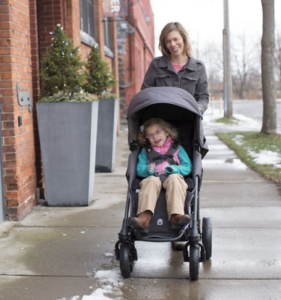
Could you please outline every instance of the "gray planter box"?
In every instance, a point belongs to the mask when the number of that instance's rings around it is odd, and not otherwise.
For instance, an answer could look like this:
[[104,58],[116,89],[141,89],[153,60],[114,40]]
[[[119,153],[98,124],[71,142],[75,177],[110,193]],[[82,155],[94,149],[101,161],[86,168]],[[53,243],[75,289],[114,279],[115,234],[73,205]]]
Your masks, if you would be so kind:
[[46,199],[49,206],[86,206],[93,200],[96,148],[98,109],[99,102],[88,102],[84,103],[37,103],[37,115],[42,156],[46,193]]
[[96,169],[95,167],[96,172],[112,172],[114,168],[115,152],[116,146],[117,124],[118,120],[119,100],[110,98],[108,99],[99,99],[98,126],[97,138]]

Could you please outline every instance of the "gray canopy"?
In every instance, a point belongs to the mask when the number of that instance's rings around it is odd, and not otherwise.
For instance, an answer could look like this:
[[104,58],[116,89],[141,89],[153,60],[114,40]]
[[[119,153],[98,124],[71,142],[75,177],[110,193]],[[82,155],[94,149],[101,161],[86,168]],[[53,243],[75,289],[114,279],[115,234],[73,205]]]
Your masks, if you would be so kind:
[[172,121],[198,120],[197,125],[195,129],[198,134],[199,143],[202,148],[202,156],[204,156],[208,150],[208,149],[203,132],[203,126],[201,120],[201,113],[198,107],[197,101],[195,99],[191,94],[181,88],[171,87],[152,87],[140,91],[134,96],[129,105],[127,113],[128,127],[128,138],[129,146],[132,142],[137,141],[140,126],[142,122],[152,117],[157,117],[162,118],[167,121],[171,120]]

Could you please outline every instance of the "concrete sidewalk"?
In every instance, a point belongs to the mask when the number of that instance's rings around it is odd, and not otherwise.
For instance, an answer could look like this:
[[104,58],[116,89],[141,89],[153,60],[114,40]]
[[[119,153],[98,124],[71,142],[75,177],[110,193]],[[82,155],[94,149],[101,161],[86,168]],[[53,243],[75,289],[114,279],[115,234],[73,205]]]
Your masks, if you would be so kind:
[[75,208],[57,208],[38,206],[21,222],[5,222],[0,225],[1,240],[0,247],[0,300],[43,300],[70,299],[74,300],[111,299],[171,299],[175,300],[180,299],[279,299],[281,291],[281,240],[277,237],[281,237],[281,199],[276,186],[249,169],[215,136],[214,131],[229,130],[225,126],[220,129],[217,124],[211,122],[212,116],[206,112],[205,129],[210,151],[203,161],[204,176],[201,194],[201,217],[210,216],[213,223],[213,258],[200,266],[200,278],[198,282],[189,283],[189,265],[182,262],[182,253],[172,251],[170,243],[136,243],[139,259],[135,265],[132,278],[125,280],[120,275],[119,266],[114,257],[114,244],[117,240],[123,218],[127,189],[125,174],[128,156],[127,135],[125,130],[117,139],[117,146],[115,170],[112,174],[96,174],[95,183],[95,200],[89,207]]

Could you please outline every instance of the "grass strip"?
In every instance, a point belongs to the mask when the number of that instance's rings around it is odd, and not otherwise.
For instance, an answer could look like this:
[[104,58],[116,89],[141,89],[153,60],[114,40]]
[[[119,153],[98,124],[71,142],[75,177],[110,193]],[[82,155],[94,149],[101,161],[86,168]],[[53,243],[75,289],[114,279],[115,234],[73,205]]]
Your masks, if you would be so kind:
[[238,124],[239,122],[239,120],[235,118],[234,117],[230,118],[223,117],[223,118],[216,119],[215,122],[219,123],[234,124]]
[[[230,132],[228,133],[217,133],[217,136],[231,149],[232,149],[241,160],[243,162],[251,169],[259,173],[263,176],[281,185],[281,135],[279,134],[266,135],[259,132]],[[267,163],[258,163],[257,158],[260,154],[264,158],[270,162],[270,158],[277,155],[276,154],[280,156],[280,160],[273,164]]]

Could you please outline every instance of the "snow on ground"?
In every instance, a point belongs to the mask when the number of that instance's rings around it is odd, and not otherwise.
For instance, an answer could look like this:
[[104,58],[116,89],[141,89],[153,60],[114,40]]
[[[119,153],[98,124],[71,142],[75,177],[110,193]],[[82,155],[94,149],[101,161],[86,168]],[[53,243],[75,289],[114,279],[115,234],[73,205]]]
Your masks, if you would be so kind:
[[[218,132],[223,131],[221,132],[236,131],[261,131],[261,124],[253,119],[240,114],[234,114],[233,117],[239,120],[233,124],[217,123],[215,120],[223,117],[223,113],[218,110],[207,110],[204,116],[203,122],[204,124],[204,128],[208,128],[209,125]],[[270,164],[275,165],[276,168],[281,168],[281,155],[277,152],[266,150],[260,151],[259,153],[253,152],[255,151],[248,150],[249,155],[254,158],[255,163],[260,164]],[[241,146],[243,143],[243,136],[238,134],[237,134],[233,140],[236,144]],[[207,135],[207,141],[209,138]]]
[[[110,300],[114,299],[115,300],[119,300],[123,299],[122,295],[123,295],[122,291],[119,289],[125,284],[123,284],[119,269],[116,269],[112,270],[101,270],[97,271],[94,277],[95,280],[96,278],[96,289],[90,294],[92,295],[83,295],[82,298],[78,295],[68,299],[65,298],[57,300]],[[114,295],[113,299],[112,297],[111,299],[110,295]],[[94,289],[94,286],[89,288]]]
[[261,124],[257,121],[251,118],[245,116],[241,114],[233,114],[233,117],[238,120],[230,124],[222,123],[215,122],[215,120],[223,117],[223,112],[221,112],[217,108],[212,111],[208,109],[204,115],[203,118],[204,128],[208,128],[209,124],[210,125],[217,131],[221,131],[220,130],[223,132],[228,131],[260,131],[261,129]]
[[254,162],[258,164],[266,164],[275,165],[275,168],[281,168],[281,155],[275,152],[267,150],[263,150],[258,153],[248,150],[249,155],[254,158]]
[[234,139],[232,139],[237,145],[241,146],[243,143],[242,138],[243,140],[243,136],[241,135],[236,135]]

